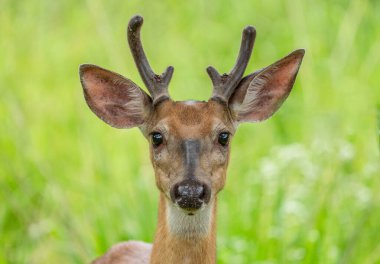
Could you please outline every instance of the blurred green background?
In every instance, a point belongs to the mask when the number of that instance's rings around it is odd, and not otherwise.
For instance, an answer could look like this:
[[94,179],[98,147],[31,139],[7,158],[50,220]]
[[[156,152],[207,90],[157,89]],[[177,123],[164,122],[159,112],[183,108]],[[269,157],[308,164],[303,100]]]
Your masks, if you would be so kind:
[[306,48],[306,55],[292,94],[274,117],[263,123],[242,125],[232,143],[232,154],[226,188],[219,194],[218,228],[218,263],[380,263],[380,179],[379,132],[376,108],[380,101],[380,2],[376,0],[336,1],[291,0],[269,1],[260,0],[158,1],[73,1],[22,1],[0,0],[0,263],[86,263],[117,242],[130,239],[152,241],[156,223],[158,193],[148,155],[148,144],[137,129],[127,130],[113,129],[96,118],[87,107],[83,98],[78,76],[78,65],[84,63],[93,63],[127,76],[143,87],[126,44],[125,31],[130,17],[139,12],[145,19],[142,36],[147,54],[154,70],[161,73],[168,64],[176,68],[170,87],[171,96],[178,100],[193,99],[206,100],[211,92],[211,83],[205,71],[206,66],[212,64],[223,73],[232,67],[239,48],[242,28],[249,24],[254,25],[258,33],[254,51],[247,73],[268,65],[298,48]]

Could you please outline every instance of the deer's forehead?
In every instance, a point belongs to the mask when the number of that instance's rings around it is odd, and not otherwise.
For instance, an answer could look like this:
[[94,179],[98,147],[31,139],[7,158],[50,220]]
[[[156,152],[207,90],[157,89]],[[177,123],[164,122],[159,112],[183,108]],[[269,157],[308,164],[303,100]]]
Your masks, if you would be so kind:
[[189,101],[185,101],[183,102],[168,102],[162,105],[159,109],[156,122],[156,126],[164,127],[167,132],[180,138],[201,138],[210,134],[219,126],[228,126],[228,116],[223,106],[213,102]]

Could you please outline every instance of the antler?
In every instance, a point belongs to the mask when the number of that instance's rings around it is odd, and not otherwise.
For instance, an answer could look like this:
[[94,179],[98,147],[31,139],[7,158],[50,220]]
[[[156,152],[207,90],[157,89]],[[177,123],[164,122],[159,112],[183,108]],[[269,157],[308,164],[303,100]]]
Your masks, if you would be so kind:
[[229,74],[220,75],[214,67],[210,66],[207,68],[207,72],[211,79],[214,87],[213,92],[211,99],[213,99],[228,103],[229,98],[240,81],[243,75],[249,61],[252,51],[256,35],[256,31],[254,27],[248,25],[243,31],[242,36],[241,45],[238,57],[236,61],[235,65]]
[[174,68],[170,66],[160,75],[155,74],[152,70],[147,59],[141,43],[140,34],[141,27],[143,23],[143,18],[137,14],[136,16],[132,17],[128,25],[127,34],[129,44],[134,60],[139,72],[142,79],[145,84],[151,95],[153,100],[153,104],[156,104],[166,99],[170,98],[168,91],[168,86],[173,74]]

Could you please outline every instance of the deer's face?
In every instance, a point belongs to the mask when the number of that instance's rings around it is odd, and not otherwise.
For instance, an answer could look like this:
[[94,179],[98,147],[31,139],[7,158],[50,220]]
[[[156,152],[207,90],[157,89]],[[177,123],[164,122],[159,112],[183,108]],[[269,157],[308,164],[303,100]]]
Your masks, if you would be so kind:
[[142,130],[150,143],[151,160],[156,173],[156,183],[160,191],[164,193],[168,200],[184,210],[191,211],[196,210],[207,204],[224,186],[229,155],[231,138],[235,131],[231,114],[226,107],[212,100],[205,102],[188,101],[184,102],[175,102],[167,100],[159,105],[148,123]]
[[168,86],[174,69],[170,67],[161,75],[156,75],[151,69],[145,55],[140,41],[141,17],[137,16],[130,20],[127,32],[131,51],[141,76],[151,95],[146,93],[130,80],[120,75],[93,65],[81,65],[80,75],[86,101],[93,112],[104,121],[112,126],[119,128],[139,127],[150,144],[151,159],[155,172],[157,185],[168,201],[180,209],[190,214],[212,202],[225,183],[230,147],[230,141],[239,123],[246,122],[257,122],[269,118],[281,105],[290,93],[304,54],[304,50],[297,50],[282,59],[263,69],[242,78],[251,54],[255,37],[255,31],[253,27],[244,28],[240,51],[236,64],[229,74],[220,75],[213,67],[206,68],[214,87],[212,95],[208,102],[187,101],[177,102],[171,100],[168,91]]

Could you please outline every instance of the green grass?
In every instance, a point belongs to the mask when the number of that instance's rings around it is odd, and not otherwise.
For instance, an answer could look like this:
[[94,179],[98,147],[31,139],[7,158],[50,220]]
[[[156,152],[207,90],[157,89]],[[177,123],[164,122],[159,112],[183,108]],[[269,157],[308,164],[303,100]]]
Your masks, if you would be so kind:
[[258,32],[254,53],[247,72],[266,66],[297,48],[306,48],[306,55],[293,92],[280,111],[271,119],[263,123],[242,125],[234,139],[227,183],[219,198],[218,227],[218,263],[380,263],[380,178],[379,131],[376,106],[380,104],[380,2],[373,0],[339,1],[284,0],[276,1],[243,0],[177,1],[172,0],[158,1],[73,1],[20,1],[2,0],[0,7],[0,263],[84,263],[99,255],[116,242],[130,239],[152,241],[156,222],[158,194],[148,156],[148,145],[137,130],[116,130],[99,121],[90,111],[84,102],[78,76],[78,64],[94,63],[127,76],[143,86],[126,45],[125,34],[126,24],[132,15],[138,13],[144,16],[143,41],[152,66],[159,73],[172,63],[176,69],[170,88],[171,96],[178,100],[193,99],[206,100],[211,92],[211,83],[205,71],[206,66],[212,64],[223,72],[232,68],[238,50],[242,27],[253,24]]

